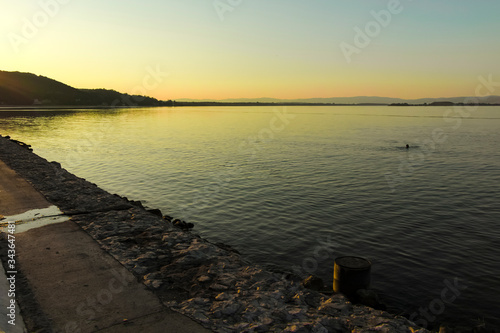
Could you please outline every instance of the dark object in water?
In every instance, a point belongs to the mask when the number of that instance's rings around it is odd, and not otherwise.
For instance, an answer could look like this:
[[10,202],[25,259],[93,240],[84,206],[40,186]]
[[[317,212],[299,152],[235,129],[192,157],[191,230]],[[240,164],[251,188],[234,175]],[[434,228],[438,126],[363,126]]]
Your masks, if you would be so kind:
[[409,149],[410,147],[407,143],[406,145],[406,149]]

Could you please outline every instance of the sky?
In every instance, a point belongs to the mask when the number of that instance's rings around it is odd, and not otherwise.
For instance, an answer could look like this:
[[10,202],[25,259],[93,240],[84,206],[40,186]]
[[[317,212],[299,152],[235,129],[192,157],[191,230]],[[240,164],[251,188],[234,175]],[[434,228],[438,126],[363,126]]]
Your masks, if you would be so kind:
[[480,76],[500,79],[500,46],[498,34],[500,30],[500,1],[494,0],[268,0],[0,0],[0,70],[28,72],[49,77],[77,88],[106,88],[128,93],[146,95],[165,100],[187,98],[200,99],[253,98],[267,97],[288,99],[328,97],[379,96],[409,99],[436,97],[473,96]]

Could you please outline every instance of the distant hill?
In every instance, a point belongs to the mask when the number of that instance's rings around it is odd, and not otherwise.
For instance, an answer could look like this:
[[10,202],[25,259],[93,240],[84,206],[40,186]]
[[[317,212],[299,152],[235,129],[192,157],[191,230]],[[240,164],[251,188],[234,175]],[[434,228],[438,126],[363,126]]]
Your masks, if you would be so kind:
[[33,105],[56,106],[151,106],[173,105],[171,101],[160,101],[154,98],[143,96],[132,96],[127,94],[123,94],[113,90],[99,89],[77,89],[52,79],[46,77],[28,73],[0,71],[0,105],[9,106],[22,106]]
[[[133,96],[112,90],[102,89],[77,89],[52,79],[46,77],[28,73],[0,71],[0,106],[26,106],[31,105],[54,106],[173,106],[173,101],[160,101],[154,98],[143,96]],[[467,97],[439,98],[428,98],[408,100],[396,98],[369,96],[358,96],[356,97],[314,98],[306,99],[247,98],[215,100],[204,100],[182,99],[175,101],[175,105],[179,106],[188,105],[237,105],[310,104],[365,105],[417,105],[421,104],[436,105],[447,105],[474,100]],[[479,103],[490,104],[500,104],[500,96],[487,96],[478,98]]]
[[[297,103],[336,104],[359,105],[368,104],[373,105],[406,104],[427,104],[443,102],[462,103],[467,100],[468,97],[437,98],[407,99],[392,98],[388,97],[366,96],[358,96],[356,97],[344,97],[322,98],[298,99],[285,99],[263,98],[258,98],[250,99],[246,98],[236,99],[210,100],[179,99],[178,102],[209,102],[232,103]],[[500,96],[487,96],[478,98],[479,103],[492,104],[500,104]]]

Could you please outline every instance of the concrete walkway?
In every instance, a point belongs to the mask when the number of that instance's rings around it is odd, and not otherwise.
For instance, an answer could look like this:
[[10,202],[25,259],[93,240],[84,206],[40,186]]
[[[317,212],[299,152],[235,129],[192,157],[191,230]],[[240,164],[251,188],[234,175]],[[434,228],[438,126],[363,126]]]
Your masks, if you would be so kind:
[[[57,332],[172,332],[187,333],[210,332],[186,316],[176,313],[162,305],[158,298],[117,261],[102,249],[95,240],[73,222],[69,221],[42,226],[15,235],[17,269],[21,271],[30,284],[34,297],[40,306],[41,310],[49,319],[53,330]],[[28,183],[0,161],[0,215],[8,216],[22,213],[29,210],[50,207],[50,203]],[[5,327],[0,321],[0,331],[13,332],[12,327]],[[0,315],[4,316],[4,310],[0,310]]]
[[15,215],[23,213],[30,210],[37,209],[46,208],[52,205],[47,200],[26,181],[15,172],[7,166],[4,162],[0,161],[0,215]]

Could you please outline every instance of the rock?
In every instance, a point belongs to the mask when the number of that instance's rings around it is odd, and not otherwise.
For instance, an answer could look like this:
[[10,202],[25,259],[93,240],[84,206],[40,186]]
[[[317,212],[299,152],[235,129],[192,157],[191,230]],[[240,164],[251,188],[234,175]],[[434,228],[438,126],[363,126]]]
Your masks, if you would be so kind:
[[302,308],[294,308],[289,310],[288,311],[288,312],[292,317],[301,320],[299,319],[305,318],[306,314]]
[[161,210],[157,209],[149,209],[146,211],[152,214],[161,218],[163,218],[163,214],[162,214]]
[[163,281],[159,280],[146,280],[144,283],[149,287],[153,289],[158,289],[163,285]]
[[282,322],[287,322],[291,321],[293,317],[285,310],[281,310],[275,309],[271,314],[272,317]]
[[228,316],[235,314],[241,307],[240,304],[234,303],[229,302],[222,310],[222,314]]
[[172,223],[174,226],[183,230],[188,230],[194,228],[194,224],[192,223],[188,223],[184,221],[182,221],[178,219],[174,219],[172,222]]
[[368,326],[368,318],[367,318],[363,316],[352,316],[347,319],[350,328],[359,327],[363,327]]
[[318,324],[312,328],[311,332],[314,333],[329,333],[329,330],[325,327],[320,324]]
[[210,288],[211,290],[218,291],[225,291],[229,289],[229,287],[224,285],[215,283],[216,284],[211,285]]
[[23,142],[17,140],[11,139],[10,141],[17,144],[22,147],[28,149],[29,151],[33,151],[33,148],[32,150],[31,145],[29,145]]
[[311,324],[306,324],[305,326],[294,324],[287,327],[286,328],[283,332],[290,333],[308,333],[310,332]]
[[321,303],[320,307],[318,309],[319,312],[327,315],[337,317],[335,316],[343,315],[347,315],[352,310],[352,306],[350,303],[346,302],[336,302],[334,299],[330,298],[325,301]]
[[159,280],[154,280],[152,284],[152,286],[155,290],[156,289],[160,288],[163,284],[163,282]]
[[231,246],[227,244],[221,243],[220,242],[218,243],[214,244],[222,249],[239,254],[241,253],[235,249]]
[[210,299],[206,298],[203,298],[199,297],[194,299],[193,298],[194,303],[200,305],[205,305],[210,303]]
[[243,312],[241,316],[242,319],[246,322],[252,322],[256,321],[258,317],[262,314],[262,311],[259,309],[253,306],[247,306],[247,307]]
[[382,307],[384,307],[381,303],[378,295],[375,291],[371,290],[363,289],[358,289],[356,293],[357,299],[361,304],[378,309]]
[[204,275],[200,277],[199,276],[198,281],[201,283],[206,283],[212,281],[212,278],[210,276]]
[[256,332],[260,332],[264,333],[265,332],[269,332],[271,327],[270,324],[271,323],[261,322],[257,322],[259,323],[255,323],[249,328],[252,330]]
[[188,223],[184,221],[182,221],[178,219],[174,219],[172,222],[172,224],[176,227],[180,228],[183,230],[188,230],[194,228],[194,224],[192,223]]
[[321,296],[318,294],[309,293],[305,295],[305,303],[309,306],[313,308],[316,308],[320,306],[321,302]]
[[274,320],[270,317],[263,317],[259,318],[261,323],[265,325],[270,326],[273,324]]
[[148,271],[148,267],[140,265],[135,265],[133,268],[133,272],[138,275],[141,276],[147,273]]
[[390,322],[391,320],[387,318],[381,317],[373,317],[368,320],[368,325],[371,326],[378,326],[382,324]]
[[342,324],[342,321],[337,318],[330,318],[326,317],[328,318],[323,318],[319,320],[319,323],[324,327],[328,329],[328,331],[333,332],[339,332],[346,331],[346,327]]
[[144,280],[149,280],[154,281],[152,280],[157,280],[161,279],[162,276],[161,275],[159,272],[153,272],[155,273],[151,273],[144,276]]
[[128,200],[125,196],[124,198],[132,205],[143,209],[145,208],[142,203],[141,201]]
[[193,318],[198,321],[202,323],[206,324],[210,323],[210,321],[205,314],[204,315],[201,311],[197,311],[193,314]]
[[241,323],[238,323],[235,327],[234,325],[234,330],[237,332],[248,332],[247,328],[249,328],[250,324],[245,322]]
[[302,285],[306,288],[317,291],[320,291],[324,289],[324,284],[322,279],[313,275],[311,275],[302,281]]
[[214,298],[218,301],[226,301],[232,298],[231,297],[229,294],[230,293],[223,292],[221,293],[220,293]]

